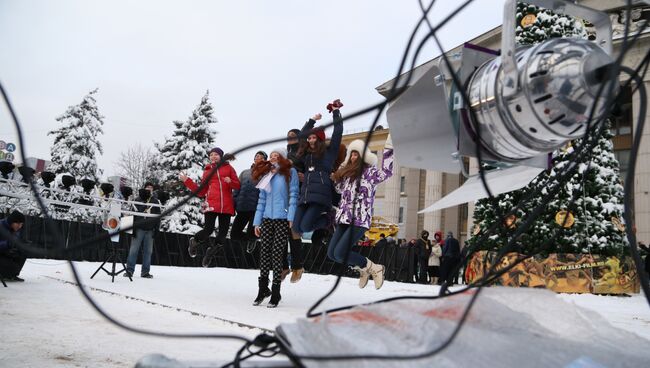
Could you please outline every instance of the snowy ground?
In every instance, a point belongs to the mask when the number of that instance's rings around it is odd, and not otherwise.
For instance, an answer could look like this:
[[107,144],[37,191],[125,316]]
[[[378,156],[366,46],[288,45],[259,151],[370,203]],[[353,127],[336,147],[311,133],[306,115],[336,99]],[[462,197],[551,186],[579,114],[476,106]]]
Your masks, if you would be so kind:
[[[104,319],[84,300],[75,285],[68,265],[62,261],[28,260],[21,276],[26,279],[25,283],[9,283],[9,288],[0,288],[0,323],[2,334],[0,346],[0,367],[102,367],[131,366],[144,355],[158,353],[184,360],[206,360],[229,361],[243,342],[235,340],[193,339],[174,339],[139,335],[122,330]],[[89,280],[99,263],[82,262],[77,264],[85,283],[93,289],[92,294],[106,311],[122,322],[141,328],[174,333],[182,332],[242,335],[251,338],[267,329],[272,330],[280,323],[289,322],[304,316],[307,309],[331,287],[335,277],[306,274],[298,284],[283,283],[281,305],[276,309],[253,307],[251,303],[256,294],[258,272],[254,270],[240,270],[220,268],[204,269],[200,268],[152,267],[153,279],[135,278],[132,283],[120,275],[113,284],[107,275],[102,273]],[[614,326],[634,333],[650,341],[650,308],[642,295],[623,297],[561,294],[558,298],[599,313]],[[357,279],[344,279],[336,293],[324,304],[325,308],[364,302],[400,295],[422,295],[435,293],[438,287],[387,282],[379,292],[370,286],[360,291],[356,285]]]

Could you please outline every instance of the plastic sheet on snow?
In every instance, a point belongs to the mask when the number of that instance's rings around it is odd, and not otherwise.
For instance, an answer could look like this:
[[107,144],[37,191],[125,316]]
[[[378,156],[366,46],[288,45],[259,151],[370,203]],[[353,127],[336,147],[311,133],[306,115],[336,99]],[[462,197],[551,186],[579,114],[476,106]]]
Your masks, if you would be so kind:
[[[464,326],[452,344],[435,356],[414,360],[367,360],[327,361],[305,360],[307,367],[339,367],[343,366],[366,367],[488,367],[643,367],[650,363],[650,342],[634,334],[614,327],[598,314],[562,300],[553,292],[538,289],[493,287],[482,290]],[[301,319],[294,323],[280,325],[279,330],[297,354],[331,356],[353,354],[409,355],[423,353],[438,348],[452,333],[474,291],[438,300],[402,300],[374,305],[363,306],[315,319]]]

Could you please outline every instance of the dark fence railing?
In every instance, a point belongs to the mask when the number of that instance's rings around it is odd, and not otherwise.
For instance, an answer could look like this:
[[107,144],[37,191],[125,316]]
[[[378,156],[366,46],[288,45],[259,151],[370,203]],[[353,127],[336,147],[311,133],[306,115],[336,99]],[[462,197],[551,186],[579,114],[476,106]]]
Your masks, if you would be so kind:
[[[60,220],[48,220],[38,217],[27,217],[23,230],[23,238],[35,247],[43,249],[67,248],[82,241],[90,239],[106,232],[101,225]],[[385,279],[390,281],[415,282],[417,274],[417,260],[415,249],[388,244],[382,247],[364,247],[356,246],[352,248],[369,259],[386,267]],[[190,258],[187,251],[190,236],[184,234],[156,232],[154,239],[154,249],[152,257],[152,265],[158,265],[188,267],[201,267],[201,262],[205,249],[200,249],[197,258]],[[228,240],[221,251],[216,254],[216,265],[220,267],[249,269],[259,268],[259,245],[249,254],[246,241]],[[304,268],[306,272],[320,274],[338,274],[343,266],[327,259],[327,245],[306,243],[303,247]],[[104,261],[107,249],[113,244],[108,238],[72,252],[68,255],[71,260],[100,262]],[[128,234],[121,234],[118,246],[125,262],[132,237]],[[57,238],[48,229],[53,225],[61,235],[61,244],[57,244]],[[345,276],[357,277],[359,273],[346,266]]]

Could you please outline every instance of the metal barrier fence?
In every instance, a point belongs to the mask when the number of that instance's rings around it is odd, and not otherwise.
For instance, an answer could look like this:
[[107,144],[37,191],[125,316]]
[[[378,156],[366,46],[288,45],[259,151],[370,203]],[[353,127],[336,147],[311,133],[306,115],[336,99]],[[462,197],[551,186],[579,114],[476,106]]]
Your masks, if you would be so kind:
[[[48,220],[38,217],[26,216],[26,222],[23,228],[23,238],[33,246],[42,249],[54,249],[62,246],[66,248],[85,240],[107,233],[99,224],[84,223],[61,220]],[[391,244],[380,247],[364,247],[356,246],[352,248],[369,259],[386,267],[385,279],[390,281],[415,282],[418,269],[416,251],[412,246],[402,248]],[[205,249],[200,249],[197,258],[190,258],[187,251],[190,235],[174,233],[155,232],[154,247],[152,258],[152,265],[188,267],[201,267],[201,262]],[[250,269],[259,268],[259,245],[251,253],[247,252],[248,241],[229,240],[216,255],[216,265],[220,267]],[[341,265],[327,259],[327,245],[307,243],[302,245],[305,272],[320,274],[339,274]],[[75,261],[87,261],[100,262],[105,259],[105,253],[111,244],[110,239],[105,239],[82,249],[71,252],[69,258]],[[132,237],[130,234],[120,234],[119,247],[125,262]],[[56,238],[48,231],[49,225],[57,228],[62,236],[64,244],[56,244]],[[358,277],[358,273],[346,266],[345,275],[351,277]],[[27,255],[31,257],[39,257],[34,255]]]

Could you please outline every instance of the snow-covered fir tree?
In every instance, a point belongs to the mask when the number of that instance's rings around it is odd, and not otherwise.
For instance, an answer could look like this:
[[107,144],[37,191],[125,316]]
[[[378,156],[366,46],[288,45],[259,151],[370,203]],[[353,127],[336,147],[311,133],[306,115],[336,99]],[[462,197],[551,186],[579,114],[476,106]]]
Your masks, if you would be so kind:
[[582,21],[576,19],[570,16],[557,14],[547,9],[538,7],[530,4],[520,2],[517,3],[516,22],[517,27],[515,32],[516,44],[525,45],[535,44],[551,38],[566,37],[587,39],[587,31]]
[[[558,185],[557,177],[570,163],[568,159],[573,150],[572,145],[561,151],[553,158],[553,168],[542,173],[523,189],[495,196],[502,216],[512,209],[524,198],[530,198],[515,214],[516,218],[514,227],[507,228],[504,218],[498,216],[498,212],[487,198],[477,201],[474,214],[474,223],[479,224],[482,233],[492,226],[495,222],[499,222],[498,230],[480,245],[480,249],[495,249],[505,244],[516,228],[524,222],[535,207],[544,205],[544,210],[531,227],[517,242],[517,249],[525,253],[538,252],[558,232],[560,232],[555,241],[542,253],[590,253],[608,255],[622,255],[627,244],[625,234],[616,222],[623,222],[623,187],[620,181],[619,165],[613,153],[612,133],[608,129],[603,129],[602,135],[590,139],[596,139],[597,143],[591,151],[591,157],[583,156],[574,175],[562,186],[560,192],[549,201],[542,203],[542,197],[548,194],[548,188]],[[568,228],[569,222],[563,227],[557,223],[557,214],[561,211],[569,211],[573,217],[573,224]],[[481,237],[481,233],[468,240],[469,244],[475,244]],[[581,140],[575,140],[574,146],[578,147],[583,144]],[[540,193],[531,197],[529,193]]]
[[[173,134],[162,144],[157,144],[158,153],[153,170],[161,173],[161,183],[164,189],[169,192],[172,197],[167,203],[165,207],[170,208],[182,200],[184,196],[191,194],[185,188],[178,178],[178,174],[182,171],[198,183],[202,175],[203,169],[207,161],[209,151],[214,147],[216,135],[212,125],[217,123],[212,106],[209,101],[209,92],[205,93],[200,103],[185,122],[177,121],[173,122],[175,128]],[[162,230],[172,232],[196,232],[203,222],[203,216],[200,210],[201,199],[193,198],[162,222]]]
[[51,131],[47,135],[54,135],[54,142],[51,148],[51,163],[47,169],[57,174],[67,172],[76,177],[77,181],[85,177],[97,181],[102,173],[98,168],[96,160],[97,156],[103,154],[102,146],[99,140],[99,135],[103,133],[102,127],[104,123],[96,103],[95,96],[97,88],[85,96],[80,104],[69,107],[63,115],[55,119],[63,125],[59,128]]

